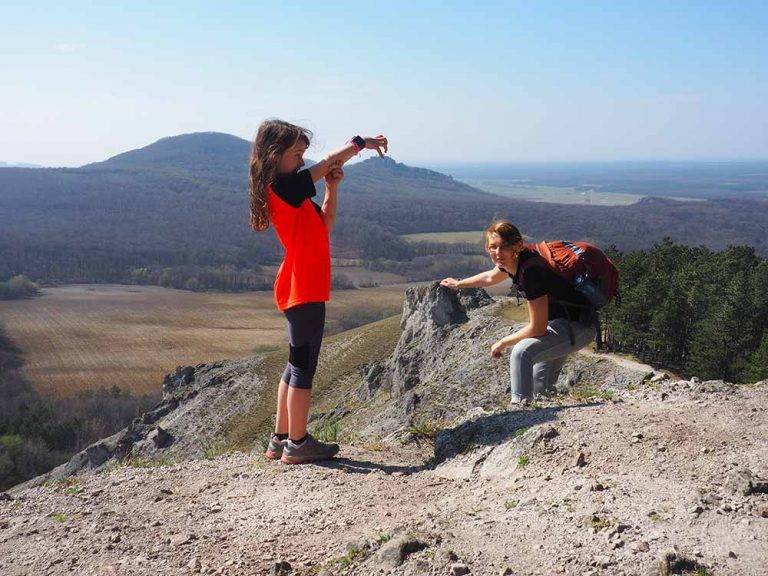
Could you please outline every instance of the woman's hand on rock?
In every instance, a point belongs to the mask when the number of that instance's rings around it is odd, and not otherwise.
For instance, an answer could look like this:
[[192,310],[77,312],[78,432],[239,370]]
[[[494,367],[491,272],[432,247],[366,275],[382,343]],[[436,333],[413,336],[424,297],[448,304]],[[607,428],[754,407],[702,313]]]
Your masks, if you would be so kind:
[[449,288],[453,289],[457,289],[459,288],[458,284],[459,282],[460,281],[454,278],[450,277],[443,279],[440,283],[440,285]]

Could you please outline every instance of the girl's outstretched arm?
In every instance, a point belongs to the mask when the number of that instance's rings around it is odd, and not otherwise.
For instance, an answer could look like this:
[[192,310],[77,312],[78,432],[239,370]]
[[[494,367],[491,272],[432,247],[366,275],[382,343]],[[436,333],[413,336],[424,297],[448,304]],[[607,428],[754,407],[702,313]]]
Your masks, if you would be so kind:
[[364,138],[364,146],[360,147],[351,141],[341,148],[330,154],[323,160],[313,165],[309,169],[313,181],[316,182],[325,177],[332,169],[336,164],[341,165],[348,161],[362,149],[367,149],[376,150],[381,158],[388,149],[388,142],[386,137],[380,135],[375,137],[368,137]]

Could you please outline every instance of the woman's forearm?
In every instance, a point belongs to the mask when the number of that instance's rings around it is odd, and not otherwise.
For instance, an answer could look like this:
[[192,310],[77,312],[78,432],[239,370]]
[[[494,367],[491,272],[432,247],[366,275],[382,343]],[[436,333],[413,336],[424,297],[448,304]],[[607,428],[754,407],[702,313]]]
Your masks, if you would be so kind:
[[337,202],[337,188],[326,186],[323,204],[322,207],[323,219],[329,235],[330,235],[335,221]]
[[528,324],[516,332],[502,339],[508,346],[513,346],[522,340],[529,338],[536,338],[541,337],[544,333],[537,333],[532,324],[528,323]]
[[467,288],[482,287],[489,286],[490,284],[487,272],[482,272],[474,276],[459,280],[458,280],[456,288]]

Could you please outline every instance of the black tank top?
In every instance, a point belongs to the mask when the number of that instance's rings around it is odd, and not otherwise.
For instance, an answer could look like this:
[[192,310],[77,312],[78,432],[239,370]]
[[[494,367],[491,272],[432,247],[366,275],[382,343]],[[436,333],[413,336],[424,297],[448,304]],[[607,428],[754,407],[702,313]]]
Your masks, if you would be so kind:
[[549,295],[548,312],[549,319],[560,318],[567,318],[571,320],[579,320],[590,307],[589,301],[575,290],[569,282],[551,270],[545,259],[532,250],[524,247],[518,258],[517,272],[513,275],[502,269],[509,274],[520,297],[530,301],[545,295]]

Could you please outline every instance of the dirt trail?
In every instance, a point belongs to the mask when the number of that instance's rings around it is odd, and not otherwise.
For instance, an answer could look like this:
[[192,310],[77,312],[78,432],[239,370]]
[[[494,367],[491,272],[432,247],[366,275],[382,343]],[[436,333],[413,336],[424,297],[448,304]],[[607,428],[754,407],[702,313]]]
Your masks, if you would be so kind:
[[[491,574],[658,574],[659,556],[674,546],[695,574],[765,575],[768,571],[768,496],[754,483],[755,493],[745,494],[743,470],[748,469],[756,476],[768,477],[768,382],[747,388],[666,381],[623,392],[609,402],[546,402],[535,409],[552,415],[540,427],[556,431],[492,474],[483,474],[483,459],[465,479],[444,479],[449,460],[436,466],[423,465],[431,454],[429,445],[344,446],[339,459],[320,465],[290,466],[264,461],[259,454],[232,453],[214,459],[143,468],[120,465],[99,473],[22,491],[0,501],[0,573],[9,576],[49,574],[281,574],[275,563],[286,561],[294,574]],[[508,442],[522,442],[525,436],[511,434]],[[471,459],[477,446],[461,456]]]

